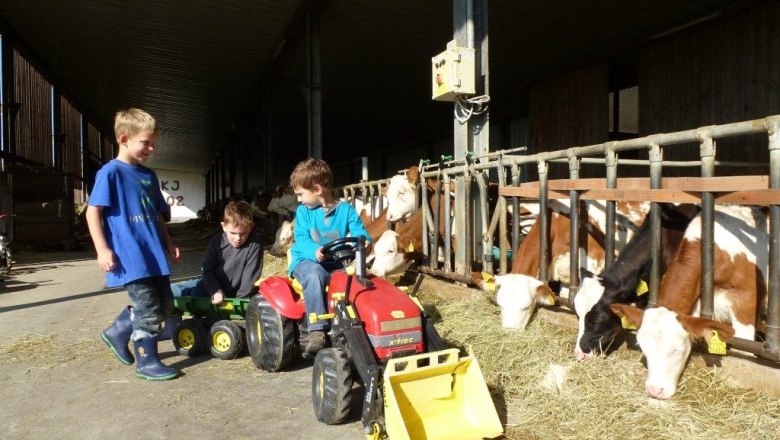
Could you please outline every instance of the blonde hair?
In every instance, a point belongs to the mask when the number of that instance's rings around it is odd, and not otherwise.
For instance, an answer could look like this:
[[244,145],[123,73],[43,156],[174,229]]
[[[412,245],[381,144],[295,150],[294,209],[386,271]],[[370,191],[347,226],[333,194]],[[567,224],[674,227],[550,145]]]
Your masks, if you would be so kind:
[[225,207],[222,222],[225,224],[231,224],[242,227],[253,225],[253,219],[251,206],[246,201],[231,201]]
[[299,162],[293,171],[290,177],[290,183],[292,188],[300,187],[309,190],[313,190],[315,185],[320,185],[327,190],[331,188],[333,177],[332,171],[326,162],[320,159],[309,158]]
[[134,136],[143,131],[149,131],[157,134],[158,128],[155,118],[148,113],[140,109],[135,108],[131,108],[126,110],[122,110],[116,113],[115,117],[114,126],[115,135],[118,140],[121,135],[125,135],[129,137]]

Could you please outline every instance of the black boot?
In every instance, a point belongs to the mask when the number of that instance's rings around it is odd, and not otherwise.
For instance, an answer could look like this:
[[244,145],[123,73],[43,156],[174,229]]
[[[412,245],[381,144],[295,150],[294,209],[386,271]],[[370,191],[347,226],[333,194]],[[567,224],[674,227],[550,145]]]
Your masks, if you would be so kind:
[[117,317],[114,323],[102,332],[102,339],[109,347],[115,356],[124,364],[129,365],[134,362],[133,356],[129,350],[128,345],[131,335],[133,331],[132,327],[130,306],[124,308],[122,312]]
[[148,380],[169,380],[179,376],[179,371],[175,369],[162,364],[158,358],[157,341],[156,337],[148,337],[134,342],[135,355],[137,360],[136,365],[136,376]]
[[158,334],[157,339],[159,341],[163,341],[172,339],[175,329],[182,320],[181,315],[172,315],[165,319],[162,331]]

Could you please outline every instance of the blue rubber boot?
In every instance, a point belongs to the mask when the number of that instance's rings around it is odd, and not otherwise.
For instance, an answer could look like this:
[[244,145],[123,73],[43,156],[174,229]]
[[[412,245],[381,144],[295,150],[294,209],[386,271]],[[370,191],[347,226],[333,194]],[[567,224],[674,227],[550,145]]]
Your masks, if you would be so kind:
[[131,335],[133,331],[131,319],[131,314],[130,307],[125,307],[121,313],[117,317],[113,324],[107,328],[102,333],[102,340],[108,345],[112,352],[117,358],[121,362],[126,365],[130,365],[135,361],[128,347]]
[[179,375],[179,371],[175,369],[162,364],[158,358],[157,341],[156,337],[150,337],[134,341],[134,347],[136,358],[136,376],[142,379],[160,381],[173,379]]
[[164,325],[161,333],[158,334],[157,339],[159,341],[163,341],[172,339],[175,329],[182,320],[181,315],[171,315],[164,321]]

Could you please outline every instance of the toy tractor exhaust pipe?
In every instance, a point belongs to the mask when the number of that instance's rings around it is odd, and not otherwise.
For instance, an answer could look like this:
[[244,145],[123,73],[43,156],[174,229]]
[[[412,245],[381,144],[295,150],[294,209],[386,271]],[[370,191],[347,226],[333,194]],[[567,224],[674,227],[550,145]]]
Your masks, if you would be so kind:
[[387,434],[392,440],[411,439],[473,439],[498,437],[504,433],[502,427],[477,360],[471,354],[459,359],[457,349],[449,349],[390,360],[384,372],[385,424]]

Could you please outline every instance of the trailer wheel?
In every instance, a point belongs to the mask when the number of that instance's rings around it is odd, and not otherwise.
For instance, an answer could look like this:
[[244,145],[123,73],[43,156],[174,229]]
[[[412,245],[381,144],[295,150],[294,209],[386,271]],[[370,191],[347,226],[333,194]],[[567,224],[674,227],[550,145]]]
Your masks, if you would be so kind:
[[190,357],[204,354],[207,350],[208,345],[207,341],[208,335],[206,329],[200,321],[195,319],[185,319],[178,324],[174,331],[172,338],[173,344],[179,354]]
[[210,332],[210,351],[213,356],[223,360],[229,360],[234,359],[240,355],[243,350],[244,342],[242,332],[239,326],[235,323],[229,320],[220,320],[211,326]]
[[329,425],[342,423],[349,414],[351,401],[351,391],[353,383],[352,374],[352,363],[345,350],[337,348],[327,348],[318,352],[314,362],[312,382],[312,399],[315,413],[319,421]]
[[250,302],[246,315],[247,347],[253,362],[258,368],[272,372],[278,371],[288,365],[293,358],[295,347],[295,321],[281,316],[265,299],[261,294],[254,296]]

